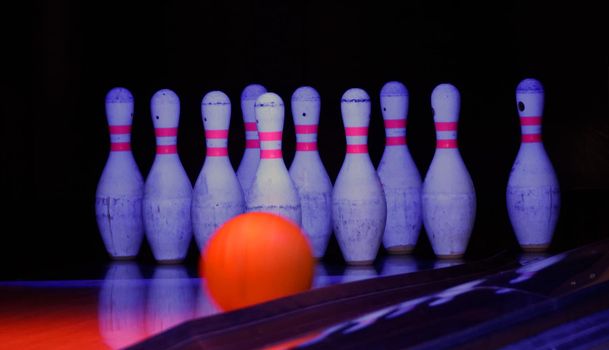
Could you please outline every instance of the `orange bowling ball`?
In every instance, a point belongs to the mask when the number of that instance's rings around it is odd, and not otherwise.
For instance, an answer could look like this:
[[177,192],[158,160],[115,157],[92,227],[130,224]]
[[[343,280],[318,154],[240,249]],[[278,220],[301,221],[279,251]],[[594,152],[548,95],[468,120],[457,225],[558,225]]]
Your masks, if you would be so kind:
[[315,262],[308,239],[297,225],[286,219],[274,214],[258,212],[250,212],[235,217],[227,222],[217,230],[207,243],[200,260],[200,273],[205,279],[208,293],[220,308],[226,311],[244,307],[308,290],[312,283]]

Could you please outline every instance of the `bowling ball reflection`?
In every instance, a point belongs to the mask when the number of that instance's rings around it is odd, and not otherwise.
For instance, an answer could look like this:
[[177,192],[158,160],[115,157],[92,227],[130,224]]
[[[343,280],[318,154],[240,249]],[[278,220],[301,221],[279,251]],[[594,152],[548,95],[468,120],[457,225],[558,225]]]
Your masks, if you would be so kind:
[[314,260],[311,247],[305,235],[297,225],[286,219],[274,214],[255,212],[250,212],[236,217],[228,221],[215,232],[205,248],[200,261],[200,272],[206,281],[206,289],[213,300],[224,310],[231,310],[248,306],[308,290],[311,286],[314,274]]

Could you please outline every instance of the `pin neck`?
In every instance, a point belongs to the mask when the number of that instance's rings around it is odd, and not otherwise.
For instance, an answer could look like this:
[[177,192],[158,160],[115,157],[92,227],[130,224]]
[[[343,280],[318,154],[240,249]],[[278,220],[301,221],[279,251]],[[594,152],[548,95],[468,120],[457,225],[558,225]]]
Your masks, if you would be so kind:
[[523,143],[538,143],[542,142],[542,136],[541,132],[542,118],[541,116],[520,116],[521,132],[522,136],[521,141]]
[[165,128],[155,128],[156,142],[157,142],[156,151],[157,155],[168,155],[177,154],[177,127],[167,127]]
[[255,122],[244,122],[245,135],[246,141],[246,148],[259,148],[258,138],[258,133],[257,126]]
[[407,144],[406,131],[407,119],[386,119],[384,120],[386,139],[386,146],[402,146]]
[[110,152],[122,152],[131,151],[130,139],[131,137],[131,125],[109,125],[110,141]]
[[259,131],[260,149],[260,159],[273,159],[282,158],[282,131]]
[[457,139],[457,132],[458,122],[435,122],[436,134],[436,149],[454,149],[458,148]]
[[347,144],[346,149],[347,154],[357,154],[368,153],[367,139],[368,135],[368,126],[362,126],[360,127],[345,127],[346,140]]
[[302,152],[317,151],[317,130],[318,126],[315,124],[311,125],[295,125],[296,137],[297,142],[296,145],[296,152]]
[[214,130],[205,130],[206,146],[206,155],[209,157],[224,157],[228,155],[227,143],[228,133],[228,129],[218,129]]

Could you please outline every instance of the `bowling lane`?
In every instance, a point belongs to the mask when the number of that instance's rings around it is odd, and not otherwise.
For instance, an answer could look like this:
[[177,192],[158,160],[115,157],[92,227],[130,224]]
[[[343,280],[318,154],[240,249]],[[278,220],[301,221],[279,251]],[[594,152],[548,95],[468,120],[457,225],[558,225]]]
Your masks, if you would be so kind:
[[[197,277],[196,267],[184,265],[146,265],[133,262],[115,262],[106,266],[102,276],[95,276],[102,268],[93,268],[81,276],[87,279],[53,280],[0,281],[0,344],[7,348],[31,349],[38,348],[77,349],[112,349],[125,347],[191,319],[213,315],[221,312],[207,296],[204,291],[204,281]],[[460,261],[444,261],[422,260],[409,256],[387,256],[372,267],[352,267],[340,265],[318,264],[312,289],[378,277],[444,267],[461,263]],[[41,270],[41,276],[48,278],[48,274]],[[67,270],[66,275],[74,276]]]

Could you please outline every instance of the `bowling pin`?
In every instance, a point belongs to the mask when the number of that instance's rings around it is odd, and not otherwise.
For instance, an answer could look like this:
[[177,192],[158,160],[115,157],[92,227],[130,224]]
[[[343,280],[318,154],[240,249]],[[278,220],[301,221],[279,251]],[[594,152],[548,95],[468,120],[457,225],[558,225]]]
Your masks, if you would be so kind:
[[367,265],[372,264],[377,254],[385,227],[387,210],[384,192],[379,178],[369,156],[367,147],[368,129],[370,118],[370,99],[367,93],[361,89],[350,89],[343,94],[341,101],[341,109],[347,142],[346,156],[335,183],[332,196],[333,227],[344,258],[347,263],[354,265]]
[[407,88],[401,82],[387,82],[381,90],[380,98],[385,127],[386,139],[385,149],[378,168],[378,173],[385,195],[387,203],[387,220],[383,237],[383,244],[389,253],[410,253],[415,247],[422,224],[421,209],[421,177],[417,167],[412,158],[407,146],[406,129],[409,98]]
[[156,260],[162,262],[179,262],[185,258],[192,235],[191,210],[192,186],[177,153],[177,134],[180,110],[180,102],[178,97],[172,90],[164,89],[155,93],[151,100],[151,110],[156,138],[156,155],[151,169],[146,180],[143,204],[144,221],[147,239]]
[[107,251],[113,259],[127,259],[135,257],[138,253],[144,236],[144,227],[142,213],[142,201],[144,190],[144,181],[132,154],[130,143],[134,104],[133,97],[127,89],[118,87],[110,90],[106,96],[106,111],[110,135],[110,154],[98,183],[96,194],[96,214],[97,224]]
[[281,98],[275,93],[265,93],[257,98],[255,105],[256,119],[260,143],[260,160],[255,177],[247,197],[247,212],[270,212],[291,220],[297,225],[301,226],[301,205],[297,190],[289,174],[282,157],[282,134],[284,122],[284,104]]
[[543,87],[540,82],[534,79],[524,79],[518,86],[516,90],[517,107],[520,118],[522,136],[521,145],[510,175],[507,187],[507,204],[509,217],[519,243],[524,251],[544,251],[550,245],[559,215],[561,202],[559,185],[555,171],[542,143],[541,134],[541,129],[544,101],[544,94]]
[[319,155],[317,148],[317,129],[319,121],[320,105],[320,97],[316,90],[311,87],[300,87],[293,93],[291,101],[292,111],[297,140],[295,157],[290,167],[289,172],[298,192],[302,210],[302,228],[309,239],[313,249],[314,258],[323,258],[332,230],[331,203],[332,184]]
[[460,94],[455,86],[448,84],[440,84],[433,90],[431,98],[436,131],[436,150],[423,184],[422,197],[422,210],[423,222],[433,249],[436,255],[441,258],[458,258],[464,255],[474,225],[476,209],[476,196],[472,180],[459,152],[457,144],[457,128],[460,105]]
[[260,157],[260,145],[258,136],[258,132],[256,124],[255,105],[256,100],[259,96],[267,91],[264,86],[257,84],[249,84],[243,91],[241,95],[241,106],[243,117],[246,141],[245,142],[245,150],[241,161],[236,173],[247,202],[247,194],[250,188],[256,173]]
[[203,249],[207,241],[219,226],[233,217],[244,212],[245,208],[245,203],[241,187],[228,157],[227,141],[229,129],[231,109],[230,101],[227,95],[219,91],[214,91],[205,95],[202,101],[201,110],[205,132],[206,144],[207,148],[205,161],[194,187],[192,209],[193,231],[199,250]]

